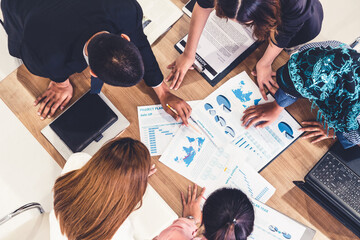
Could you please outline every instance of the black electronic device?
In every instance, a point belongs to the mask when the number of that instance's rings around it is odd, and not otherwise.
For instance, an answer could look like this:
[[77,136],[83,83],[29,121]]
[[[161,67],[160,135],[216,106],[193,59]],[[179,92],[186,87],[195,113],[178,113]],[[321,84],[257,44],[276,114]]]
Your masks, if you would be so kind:
[[99,141],[102,137],[102,133],[117,121],[118,117],[102,99],[99,95],[88,92],[84,95],[49,125],[50,127],[71,150],[73,152],[79,152],[86,148],[92,141]]
[[330,149],[309,172],[305,177],[305,181],[294,181],[295,185],[297,186],[307,194],[360,238],[360,147],[356,146],[345,150],[338,141]]

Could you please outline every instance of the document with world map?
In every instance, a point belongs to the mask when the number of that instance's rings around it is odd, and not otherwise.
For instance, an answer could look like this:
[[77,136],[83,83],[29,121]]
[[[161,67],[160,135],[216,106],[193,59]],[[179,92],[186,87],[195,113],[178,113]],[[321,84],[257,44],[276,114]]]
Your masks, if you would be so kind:
[[200,186],[206,187],[205,198],[215,190],[222,187],[230,187],[240,189],[249,196],[262,202],[266,202],[275,192],[275,188],[251,167],[247,162],[246,158],[248,157],[247,153],[241,153],[240,149],[231,144],[222,149],[217,148],[211,140],[204,134],[200,134],[185,126],[180,127],[180,128],[159,160],[172,169]]
[[[298,130],[301,126],[288,112],[284,110],[276,121],[268,127],[258,129],[253,126],[246,130],[242,125],[241,119],[245,109],[251,106],[265,103],[256,84],[251,79],[246,72],[242,72],[229,80],[207,97],[193,109],[192,117],[198,125],[215,144],[221,148],[231,143],[240,149],[242,153],[247,153],[251,156],[249,164],[257,171],[259,171],[297,139],[302,134]],[[274,101],[273,97],[269,95],[269,101]]]

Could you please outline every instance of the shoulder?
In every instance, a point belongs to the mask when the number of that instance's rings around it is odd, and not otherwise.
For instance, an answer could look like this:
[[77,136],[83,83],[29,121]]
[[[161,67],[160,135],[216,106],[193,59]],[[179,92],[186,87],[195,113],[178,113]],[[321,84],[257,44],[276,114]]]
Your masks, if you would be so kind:
[[71,171],[76,170],[81,168],[89,161],[91,157],[89,154],[81,152],[77,153],[75,153],[70,156],[65,165],[61,173],[62,175]]
[[282,17],[283,16],[292,16],[293,18],[297,16],[307,15],[308,14],[312,14],[315,6],[321,6],[321,5],[318,0],[280,0],[281,10]]

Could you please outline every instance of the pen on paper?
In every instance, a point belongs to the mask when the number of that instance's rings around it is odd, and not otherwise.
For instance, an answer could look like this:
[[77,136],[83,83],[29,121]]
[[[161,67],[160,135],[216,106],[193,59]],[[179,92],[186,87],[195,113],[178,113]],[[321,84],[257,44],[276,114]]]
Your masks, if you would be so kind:
[[[198,133],[202,135],[202,132],[198,130],[195,126],[190,123],[188,123],[189,126]],[[165,105],[171,110],[171,111],[177,115],[178,115],[177,111],[168,104]],[[190,115],[190,119],[194,122],[195,122],[191,117]]]

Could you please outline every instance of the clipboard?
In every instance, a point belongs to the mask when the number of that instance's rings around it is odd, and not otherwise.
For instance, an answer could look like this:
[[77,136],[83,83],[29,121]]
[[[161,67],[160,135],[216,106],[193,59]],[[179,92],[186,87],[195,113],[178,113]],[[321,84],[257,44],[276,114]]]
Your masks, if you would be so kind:
[[[256,41],[249,47],[239,56],[225,69],[221,72],[217,74],[215,78],[211,80],[203,71],[206,69],[211,72],[211,71],[216,72],[198,53],[196,53],[194,67],[207,82],[213,87],[219,82],[238,65],[244,60],[261,45],[262,42]],[[179,42],[174,45],[175,48],[180,54],[183,53],[179,46],[180,45],[185,48],[186,43],[183,37]]]

